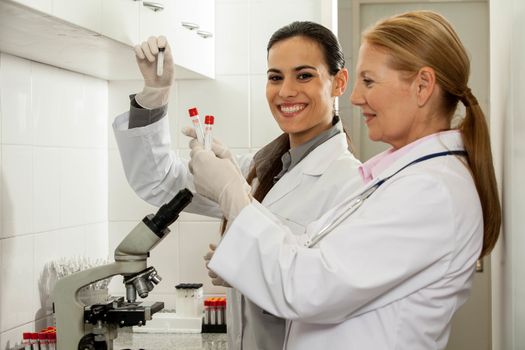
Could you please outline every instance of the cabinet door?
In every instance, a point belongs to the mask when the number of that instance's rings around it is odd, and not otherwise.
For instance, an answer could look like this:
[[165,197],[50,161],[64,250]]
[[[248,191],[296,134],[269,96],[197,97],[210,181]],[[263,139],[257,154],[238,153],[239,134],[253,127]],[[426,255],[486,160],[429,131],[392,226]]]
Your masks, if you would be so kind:
[[198,10],[200,28],[196,33],[198,37],[197,42],[199,57],[200,58],[199,63],[201,66],[200,73],[206,76],[214,77],[215,73],[215,0],[199,0],[199,12]]
[[101,33],[106,36],[129,45],[135,45],[139,43],[139,18],[140,2],[135,0],[105,0],[102,5],[102,29]]
[[165,35],[171,47],[176,67],[176,78],[180,79],[189,78],[195,78],[195,73],[208,77],[214,77],[214,39],[213,35],[215,19],[214,6],[214,0],[201,0],[190,2],[186,0],[164,0],[152,2],[146,0],[142,0],[140,8],[140,39],[145,40],[151,36]]
[[151,36],[157,36],[162,35],[167,36],[167,33],[170,29],[170,20],[174,15],[174,7],[173,0],[150,1],[146,0],[140,0],[140,40],[142,41],[146,40]]
[[[69,0],[53,0],[53,15],[78,26],[100,33],[101,29],[102,0],[77,0],[73,1]],[[107,1],[114,1],[112,0],[104,0]]]
[[43,12],[47,14],[51,14],[52,12],[52,0],[13,0],[14,2],[19,3],[33,9]]
[[175,0],[174,19],[168,35],[169,40],[171,45],[176,48],[173,52],[175,61],[178,65],[207,77],[214,77],[215,73],[215,40],[214,36],[215,10],[213,0],[200,0],[190,3],[183,0]]

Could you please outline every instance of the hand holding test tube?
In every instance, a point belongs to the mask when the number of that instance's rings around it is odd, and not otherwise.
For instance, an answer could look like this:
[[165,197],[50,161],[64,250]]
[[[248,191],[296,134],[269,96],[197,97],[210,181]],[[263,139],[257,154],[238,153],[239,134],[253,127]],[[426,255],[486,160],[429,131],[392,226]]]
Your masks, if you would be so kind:
[[164,36],[150,37],[149,39],[134,47],[137,63],[144,80],[144,89],[134,97],[136,101],[141,107],[148,109],[155,109],[165,105],[168,103],[170,92],[174,77],[173,59],[169,44]]

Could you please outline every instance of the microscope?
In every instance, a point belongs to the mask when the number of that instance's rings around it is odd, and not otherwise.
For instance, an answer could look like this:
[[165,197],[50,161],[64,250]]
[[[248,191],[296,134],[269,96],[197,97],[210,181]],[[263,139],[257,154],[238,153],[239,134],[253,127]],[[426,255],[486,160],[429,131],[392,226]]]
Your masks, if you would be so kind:
[[[57,350],[113,350],[113,340],[118,336],[118,327],[138,326],[145,325],[152,315],[164,308],[164,302],[146,303],[137,302],[137,294],[142,298],[146,298],[148,294],[161,280],[154,267],[147,267],[147,260],[150,251],[171,231],[167,228],[178,218],[180,213],[192,200],[192,193],[187,189],[183,189],[168,203],[159,208],[155,215],[151,214],[147,216],[125,237],[116,249],[114,254],[115,262],[86,270],[64,277],[57,282],[52,294],[53,306],[56,320],[57,338]],[[126,292],[126,300],[122,297],[109,300],[104,304],[84,305],[78,298],[78,293],[80,289],[90,284],[116,275],[123,275]]]

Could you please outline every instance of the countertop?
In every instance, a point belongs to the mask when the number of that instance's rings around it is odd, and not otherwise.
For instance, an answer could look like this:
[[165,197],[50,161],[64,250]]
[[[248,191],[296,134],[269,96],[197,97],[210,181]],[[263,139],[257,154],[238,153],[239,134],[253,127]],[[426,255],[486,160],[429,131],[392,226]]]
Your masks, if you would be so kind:
[[114,350],[126,350],[124,349],[136,350],[142,349],[147,350],[172,350],[177,349],[200,350],[227,350],[227,337],[225,333],[184,334],[180,333],[159,334],[153,333],[134,333],[130,330],[119,330],[118,336],[114,341]]

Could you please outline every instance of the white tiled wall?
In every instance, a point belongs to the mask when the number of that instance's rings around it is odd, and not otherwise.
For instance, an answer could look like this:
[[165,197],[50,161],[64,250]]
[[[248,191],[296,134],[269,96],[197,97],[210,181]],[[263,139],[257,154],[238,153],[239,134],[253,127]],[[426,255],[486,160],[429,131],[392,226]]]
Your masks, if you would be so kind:
[[[296,20],[306,20],[321,21],[321,0],[282,1],[278,0],[216,0],[216,80],[177,81],[170,102],[169,115],[173,145],[182,156],[187,155],[187,138],[180,134],[181,127],[188,125],[187,109],[194,106],[198,107],[201,115],[212,114],[217,117],[213,135],[227,144],[236,152],[249,152],[257,150],[281,133],[268,108],[265,96],[266,72],[266,46],[271,34],[280,27]],[[152,252],[152,262],[164,279],[149,297],[164,300],[168,307],[172,306],[174,285],[183,282],[202,282],[205,286],[205,294],[224,293],[222,288],[211,286],[202,257],[208,250],[208,244],[218,240],[219,221],[202,216],[185,214],[172,227],[172,235]],[[109,163],[110,181],[109,219],[110,223],[110,250],[146,214],[156,210],[137,197],[126,182],[114,140],[111,134]],[[114,115],[129,108],[128,94],[139,91],[143,85],[140,81],[127,82],[109,82],[109,97],[110,124]],[[115,281],[111,288],[113,292],[124,292],[123,286]]]
[[49,321],[50,310],[48,300],[49,292],[43,289],[42,269],[46,263],[57,258],[84,255],[92,257],[106,257],[108,249],[108,156],[107,127],[108,93],[107,82],[5,54],[0,54],[0,203],[1,207],[0,244],[0,349],[9,349],[19,342],[23,331],[38,329],[46,326]]

